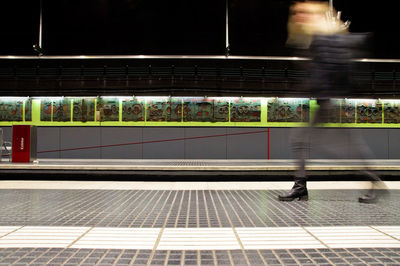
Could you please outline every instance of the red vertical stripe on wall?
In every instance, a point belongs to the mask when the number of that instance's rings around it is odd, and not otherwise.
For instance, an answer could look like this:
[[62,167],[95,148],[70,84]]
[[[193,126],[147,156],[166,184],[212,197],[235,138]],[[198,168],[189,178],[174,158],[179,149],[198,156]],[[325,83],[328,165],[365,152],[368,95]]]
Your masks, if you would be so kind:
[[267,132],[268,138],[267,136],[267,141],[268,145],[267,150],[268,156],[267,156],[269,161],[270,157],[270,128],[268,128]]

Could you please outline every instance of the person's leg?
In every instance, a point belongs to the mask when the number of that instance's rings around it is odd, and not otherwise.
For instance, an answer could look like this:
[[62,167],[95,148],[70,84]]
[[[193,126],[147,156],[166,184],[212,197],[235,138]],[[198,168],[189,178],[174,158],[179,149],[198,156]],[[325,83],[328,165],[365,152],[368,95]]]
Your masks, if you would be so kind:
[[308,145],[308,140],[310,128],[306,127],[301,128],[293,128],[291,131],[291,141],[292,149],[294,157],[297,161],[298,168],[295,174],[294,179],[294,184],[292,188],[289,193],[277,196],[280,201],[292,201],[296,199],[303,200],[308,200],[308,193],[306,184],[307,180],[306,172],[305,167],[305,161],[307,157]]
[[366,177],[367,180],[371,182],[371,186],[367,193],[363,196],[359,197],[358,201],[362,203],[376,203],[380,196],[389,194],[387,187],[378,175],[372,171],[368,169],[368,163],[365,159],[371,159],[374,157],[372,152],[361,134],[356,134],[355,131],[351,129],[347,131],[350,137],[351,147],[357,158],[362,160],[363,171],[361,170],[362,174]]
[[278,198],[281,201],[291,201],[295,199],[304,200],[308,200],[307,180],[307,176],[305,166],[308,155],[310,140],[309,140],[311,133],[315,131],[315,126],[319,123],[328,121],[328,116],[332,115],[332,107],[330,103],[329,99],[323,99],[318,101],[320,107],[315,113],[313,118],[310,122],[309,127],[296,128],[292,129],[291,136],[291,141],[292,149],[294,157],[297,161],[298,167],[294,177],[294,184],[291,190],[287,194],[279,195]]
[[365,171],[362,171],[371,183],[371,187],[370,188],[366,194],[358,198],[359,203],[368,203],[366,204],[376,203],[379,199],[379,198],[383,196],[387,196],[389,193],[387,186],[384,183],[374,172],[367,170],[363,170]]

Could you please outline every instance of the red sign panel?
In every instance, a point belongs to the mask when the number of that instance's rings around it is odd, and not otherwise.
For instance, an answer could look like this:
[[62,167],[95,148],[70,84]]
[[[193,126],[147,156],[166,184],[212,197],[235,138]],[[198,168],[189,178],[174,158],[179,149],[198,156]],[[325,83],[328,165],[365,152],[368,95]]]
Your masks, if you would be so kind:
[[27,125],[14,125],[13,128],[12,151],[12,162],[30,162],[31,160],[31,126]]

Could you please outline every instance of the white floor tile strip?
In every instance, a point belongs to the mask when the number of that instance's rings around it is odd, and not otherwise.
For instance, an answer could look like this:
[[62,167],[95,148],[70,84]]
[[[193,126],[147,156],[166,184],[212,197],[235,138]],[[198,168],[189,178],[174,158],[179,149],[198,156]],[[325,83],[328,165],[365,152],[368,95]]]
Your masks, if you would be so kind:
[[241,249],[240,245],[235,236],[234,231],[230,228],[165,228],[159,243],[157,249],[164,250],[209,250],[232,249]]
[[400,226],[350,226],[328,227],[248,227],[226,228],[163,228],[131,228],[83,227],[57,227],[35,226],[18,227],[10,226],[0,226],[0,248],[28,247],[33,248],[43,247],[54,248],[82,248],[115,249],[147,249],[168,250],[230,250],[243,248],[247,250],[256,249],[296,249],[319,248],[380,248],[385,247],[400,248]]
[[379,231],[391,236],[399,240],[400,240],[400,227],[398,226],[373,226],[373,228],[379,230]]
[[322,248],[325,248],[325,246],[315,238],[306,231],[300,227],[295,227],[269,228],[263,227],[265,228],[236,228],[240,239],[242,242],[245,249],[276,249],[280,248],[287,249]]
[[0,226],[0,238],[19,228],[21,227],[15,226]]
[[31,226],[27,226],[10,233],[5,236],[0,238],[0,248],[9,247],[33,247],[37,248],[42,247],[54,247],[65,248],[78,238],[90,228],[88,227],[53,227]]
[[[0,189],[79,189],[112,190],[287,190],[291,188],[294,182],[117,182],[111,181],[107,182],[95,181],[29,181],[26,180],[18,181],[12,180],[14,181],[0,181]],[[323,190],[327,189],[366,189],[370,188],[370,183],[361,181],[346,181],[336,182],[325,181],[321,182],[308,182],[308,189],[315,189]],[[400,189],[400,181],[387,181],[385,183],[389,189]]]
[[349,248],[372,247],[400,247],[400,241],[397,240],[374,229],[370,227],[364,226],[358,226],[356,227],[306,227],[307,230],[328,246],[332,248]]
[[72,247],[75,248],[102,248],[125,249],[153,249],[156,240],[161,230],[160,228],[93,228],[93,229],[76,242]]

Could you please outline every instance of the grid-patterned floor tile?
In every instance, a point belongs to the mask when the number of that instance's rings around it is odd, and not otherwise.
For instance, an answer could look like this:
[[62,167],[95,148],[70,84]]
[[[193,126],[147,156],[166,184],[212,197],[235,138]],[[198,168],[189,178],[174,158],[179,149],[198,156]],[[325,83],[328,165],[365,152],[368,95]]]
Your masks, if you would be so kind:
[[54,248],[50,249],[44,248],[14,248],[0,249],[0,265],[119,265],[242,265],[342,265],[400,265],[400,249],[396,248],[381,248],[317,249],[284,249],[276,250],[266,249],[246,251],[238,250],[201,250],[197,251],[165,250],[156,251],[148,250],[118,249],[111,250],[107,249],[66,249]]
[[[310,200],[306,202],[280,202],[275,199],[283,190],[98,190],[58,190],[0,189],[0,265],[62,265],[199,265],[358,265],[400,265],[399,233],[400,215],[400,190],[392,190],[390,197],[371,205],[357,203],[357,197],[363,192],[354,190],[310,190]],[[1,243],[6,243],[6,248],[1,248]],[[305,241],[298,247],[300,241]]]
[[189,227],[193,228],[204,227],[270,227],[317,226],[385,226],[398,225],[400,220],[400,190],[392,190],[389,198],[383,199],[377,204],[362,204],[357,201],[357,197],[361,195],[363,191],[350,190],[310,190],[310,200],[306,202],[277,202],[277,196],[284,191],[278,190],[177,190],[173,191],[157,190],[9,190],[2,189],[0,193],[0,226],[19,226],[24,225],[47,226],[123,227],[147,228],[160,227],[176,228]]

